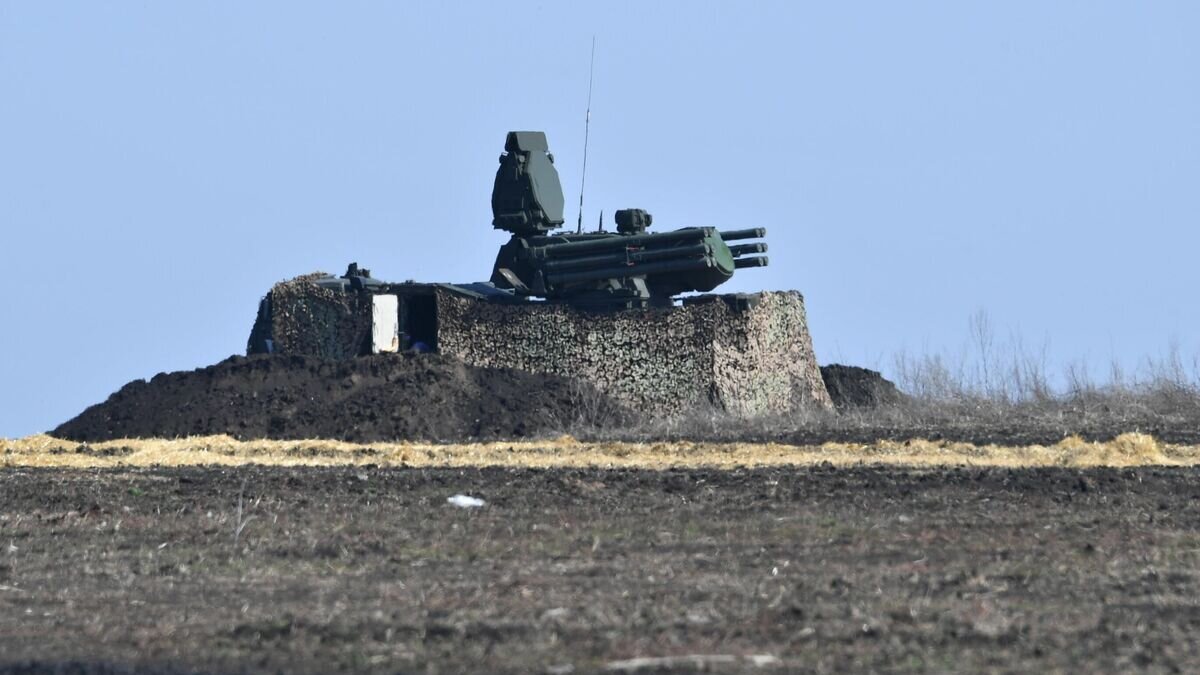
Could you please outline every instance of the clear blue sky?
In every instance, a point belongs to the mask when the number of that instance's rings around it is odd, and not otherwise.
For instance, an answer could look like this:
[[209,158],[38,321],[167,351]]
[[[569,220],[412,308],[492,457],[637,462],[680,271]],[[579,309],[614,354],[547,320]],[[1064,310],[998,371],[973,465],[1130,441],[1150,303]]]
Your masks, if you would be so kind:
[[1081,358],[1135,362],[1177,339],[1186,354],[1200,353],[1200,272],[1194,262],[1200,241],[1200,2],[562,3],[1,3],[0,24],[0,437],[49,429],[134,378],[210,364],[243,349],[259,297],[278,279],[318,269],[339,272],[354,259],[386,279],[466,281],[485,278],[503,235],[490,227],[489,192],[506,130],[547,131],[575,219],[590,41],[598,39],[585,222],[621,207],[645,207],[662,226],[768,227],[772,267],[739,273],[728,290],[788,288],[804,291],[820,360],[888,367],[893,352],[951,349],[963,342],[968,315],[983,307],[997,327],[1048,343],[1052,362]]

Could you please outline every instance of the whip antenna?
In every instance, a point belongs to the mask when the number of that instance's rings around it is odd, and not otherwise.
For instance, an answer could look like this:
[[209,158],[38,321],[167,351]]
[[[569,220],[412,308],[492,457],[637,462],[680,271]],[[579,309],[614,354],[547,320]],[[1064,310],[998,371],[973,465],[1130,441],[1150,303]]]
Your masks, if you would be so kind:
[[577,221],[577,233],[582,233],[582,214],[586,173],[588,138],[590,126],[590,106],[591,102],[594,67],[595,35],[592,39],[590,63],[589,64],[589,81],[587,102],[585,120],[585,140],[583,150],[583,162],[581,176],[581,184],[579,204],[579,211]]

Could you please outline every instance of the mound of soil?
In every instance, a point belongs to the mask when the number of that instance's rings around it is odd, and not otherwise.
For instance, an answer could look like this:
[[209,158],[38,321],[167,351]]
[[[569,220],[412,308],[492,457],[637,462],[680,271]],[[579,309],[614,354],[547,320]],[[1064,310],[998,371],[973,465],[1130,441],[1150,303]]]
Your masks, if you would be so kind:
[[882,377],[879,372],[864,368],[837,364],[831,364],[820,368],[823,381],[835,407],[839,409],[854,408],[870,408],[886,405],[893,405],[903,401],[904,396],[892,382]]
[[568,378],[504,369],[476,368],[437,354],[383,354],[337,361],[294,355],[234,356],[218,364],[188,372],[161,373],[148,381],[136,380],[51,432],[56,437],[80,441],[223,434],[242,439],[264,438],[281,439],[330,438],[358,442],[398,440],[459,440],[483,438],[511,438],[561,430],[580,420],[582,412],[594,417],[620,418],[621,407],[589,387]]

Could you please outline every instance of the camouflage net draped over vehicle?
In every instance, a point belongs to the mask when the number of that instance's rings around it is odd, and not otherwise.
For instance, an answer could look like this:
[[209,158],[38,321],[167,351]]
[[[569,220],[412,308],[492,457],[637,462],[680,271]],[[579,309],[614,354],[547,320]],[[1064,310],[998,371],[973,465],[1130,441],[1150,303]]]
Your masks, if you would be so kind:
[[371,298],[366,293],[343,293],[317,286],[310,281],[324,274],[314,273],[275,284],[261,304],[249,339],[247,353],[252,354],[261,352],[255,347],[268,338],[272,341],[271,353],[310,355],[333,359],[347,359],[363,354],[369,343],[371,328]]
[[437,294],[440,351],[476,366],[505,367],[577,377],[591,383],[621,401],[652,412],[679,413],[700,402],[711,402],[737,414],[752,415],[785,411],[808,406],[830,407],[830,400],[822,382],[807,329],[802,295],[795,292],[766,292],[752,297],[758,301],[748,307],[738,302],[744,296],[716,296],[682,307],[602,313],[581,312],[561,304],[496,305],[442,293]]
[[739,306],[737,297],[717,297],[680,307],[600,313],[578,311],[561,304],[493,305],[445,293],[438,295],[439,344],[443,352],[473,365],[496,366],[582,378],[619,400],[653,412],[678,413],[707,400],[737,414],[757,414],[789,411],[799,407],[831,405],[815,359],[804,315],[804,298],[797,292],[759,293],[753,306]]
[[626,404],[656,414],[678,414],[698,404],[712,404],[742,416],[776,413],[809,407],[830,408],[832,404],[821,377],[807,327],[803,297],[795,291],[703,296],[683,306],[603,312],[582,311],[561,303],[533,302],[499,303],[476,299],[442,286],[394,283],[369,291],[334,292],[300,278],[276,285],[263,303],[250,342],[270,334],[274,352],[342,359],[364,354],[371,327],[371,293],[396,293],[403,298],[417,291],[433,296],[436,306],[436,343],[438,352],[472,366],[497,367],[576,378]]

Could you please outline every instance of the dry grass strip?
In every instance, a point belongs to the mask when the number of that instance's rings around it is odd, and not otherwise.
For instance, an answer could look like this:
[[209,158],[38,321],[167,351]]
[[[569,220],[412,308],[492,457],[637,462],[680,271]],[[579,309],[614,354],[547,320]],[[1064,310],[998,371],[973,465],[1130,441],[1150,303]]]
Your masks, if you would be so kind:
[[631,468],[801,466],[828,463],[835,465],[879,464],[909,466],[993,466],[997,467],[1188,466],[1200,463],[1200,446],[1163,444],[1147,434],[1126,433],[1108,442],[1089,442],[1073,435],[1053,445],[1005,446],[918,440],[902,442],[882,441],[868,444],[828,443],[814,447],[777,444],[668,442],[654,443],[580,441],[568,436],[537,441],[443,444],[413,442],[360,444],[323,440],[237,440],[226,435],[167,439],[130,439],[88,444],[39,435],[16,439],[0,439],[0,467],[73,467],[77,468],[254,464],[288,466],[380,465],[385,466],[431,467],[505,466],[510,467],[627,467]]

